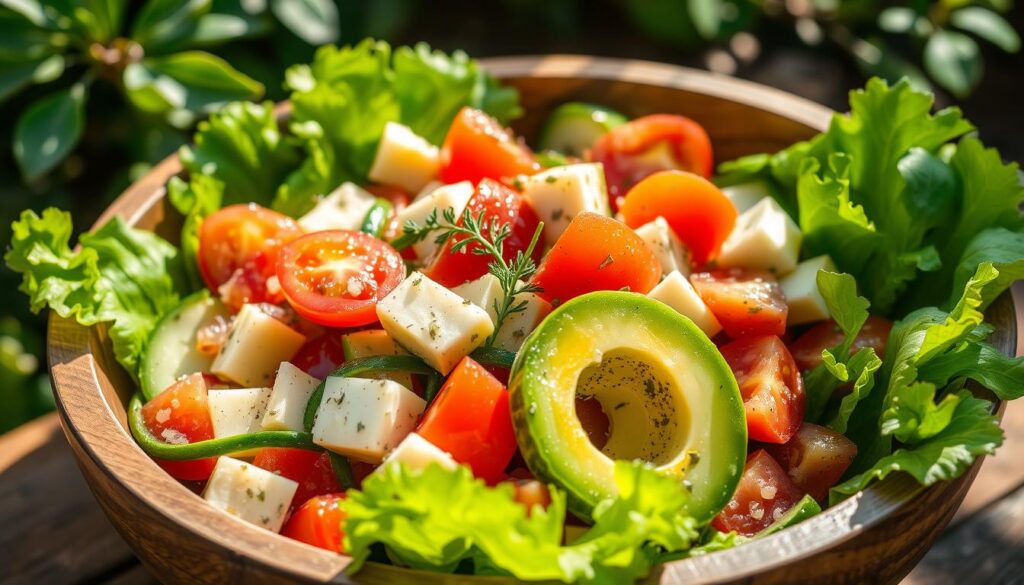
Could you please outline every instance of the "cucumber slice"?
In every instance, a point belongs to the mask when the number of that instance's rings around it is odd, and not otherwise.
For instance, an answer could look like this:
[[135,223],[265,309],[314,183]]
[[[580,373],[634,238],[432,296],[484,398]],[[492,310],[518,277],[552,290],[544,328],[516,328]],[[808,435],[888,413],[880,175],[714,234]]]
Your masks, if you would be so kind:
[[230,313],[219,299],[212,298],[206,289],[186,298],[174,309],[162,318],[151,333],[140,363],[140,378],[141,392],[146,400],[151,399],[182,376],[197,372],[208,372],[214,358],[197,351],[195,347],[197,331],[214,320],[218,315],[227,318]]
[[360,227],[360,231],[378,238],[382,238],[387,227],[393,208],[392,204],[388,201],[378,197],[367,213],[362,222]]
[[575,156],[581,156],[586,149],[591,147],[598,139],[612,129],[629,121],[624,115],[611,109],[580,102],[569,102],[560,106],[549,116],[541,136],[540,150],[552,150]]

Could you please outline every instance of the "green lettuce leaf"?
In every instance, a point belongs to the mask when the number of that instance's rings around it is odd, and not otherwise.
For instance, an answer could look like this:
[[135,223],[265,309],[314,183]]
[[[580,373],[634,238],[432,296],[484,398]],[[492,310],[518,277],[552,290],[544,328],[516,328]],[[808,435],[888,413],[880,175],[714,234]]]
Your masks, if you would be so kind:
[[676,551],[688,549],[699,538],[695,520],[682,515],[689,497],[676,481],[658,474],[643,464],[618,462],[614,473],[620,496],[603,502],[594,509],[594,526],[571,545],[562,546],[565,495],[552,488],[552,503],[546,511],[536,506],[527,516],[525,508],[514,501],[512,487],[504,484],[490,489],[463,467],[451,472],[434,465],[418,473],[399,465],[390,465],[366,479],[360,491],[352,490],[341,504],[345,514],[346,549],[361,563],[366,558],[372,545],[382,543],[393,560],[412,568],[450,572],[469,559],[476,574],[513,576],[519,579],[608,584],[628,582],[646,575],[657,558],[656,550]]
[[199,244],[199,228],[203,218],[219,209],[223,200],[224,183],[210,175],[194,174],[188,183],[177,177],[172,177],[167,186],[168,198],[173,206],[185,217],[182,227],[180,239],[181,256],[190,291],[199,290],[205,286],[199,271],[197,263]]
[[918,373],[920,378],[930,382],[938,387],[942,387],[959,378],[975,380],[990,390],[1001,400],[1013,400],[1024,396],[1024,356],[1013,358],[1009,357],[990,344],[978,341],[963,344],[956,349],[934,359],[920,368]]
[[953,272],[953,294],[947,304],[951,306],[955,304],[967,283],[975,274],[982,263],[989,262],[998,272],[998,278],[983,289],[980,307],[982,311],[1014,282],[1024,278],[1024,233],[1003,228],[997,227],[978,232],[966,246]]
[[13,225],[11,246],[4,259],[12,270],[22,275],[20,290],[29,296],[32,311],[37,312],[47,307],[63,317],[75,319],[84,326],[110,322],[109,334],[117,361],[136,379],[139,359],[152,329],[162,314],[178,304],[183,280],[177,249],[153,233],[128,227],[120,217],[115,217],[98,229],[79,238],[81,249],[73,251],[69,245],[73,228],[70,214],[50,207],[40,215],[26,210]]

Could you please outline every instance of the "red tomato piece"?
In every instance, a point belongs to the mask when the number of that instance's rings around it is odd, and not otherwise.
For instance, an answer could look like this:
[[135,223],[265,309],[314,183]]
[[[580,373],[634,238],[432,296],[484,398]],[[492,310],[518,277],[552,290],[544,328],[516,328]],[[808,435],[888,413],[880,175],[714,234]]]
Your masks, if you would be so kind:
[[455,117],[440,150],[441,165],[439,175],[442,182],[451,183],[467,180],[476,183],[485,178],[497,179],[524,174],[533,174],[541,170],[531,151],[493,118],[482,111],[464,106]]
[[723,532],[735,531],[744,536],[752,536],[769,526],[780,518],[798,502],[803,495],[786,474],[785,470],[764,450],[758,450],[748,456],[742,476],[733,497],[718,516],[712,522],[712,526]]
[[[523,197],[511,189],[491,179],[482,179],[467,206],[467,210],[475,219],[482,213],[486,225],[497,225],[510,224],[512,234],[503,241],[502,255],[506,261],[512,260],[520,251],[525,252],[540,222],[536,214]],[[427,277],[449,288],[477,278],[487,273],[489,264],[492,260],[491,255],[479,255],[473,251],[482,248],[478,243],[471,243],[457,253],[451,252],[453,246],[467,237],[458,235],[451,238],[440,251],[426,271]],[[533,255],[535,261],[539,261],[544,247],[543,236],[535,247]],[[463,226],[463,218],[459,217],[457,224]]]
[[274,275],[280,248],[302,234],[302,228],[291,218],[254,204],[227,206],[203,219],[199,232],[198,264],[201,275],[209,288],[220,295],[227,305],[236,310],[243,304],[278,300],[267,289],[267,279]]
[[707,178],[711,176],[713,168],[713,155],[710,139],[702,126],[689,118],[667,114],[656,114],[635,119],[613,129],[598,140],[588,154],[589,160],[603,163],[610,200],[613,210],[618,208],[622,196],[641,180],[659,171],[672,170],[687,171]]
[[285,296],[295,311],[308,320],[331,327],[351,327],[369,324],[377,320],[375,309],[377,301],[391,292],[405,276],[405,266],[398,252],[388,244],[369,235],[347,230],[330,230],[308,234],[297,239],[280,250],[277,275]]
[[[843,339],[843,334],[834,321],[828,320],[818,324],[808,330],[798,338],[791,346],[792,354],[799,369],[805,371],[815,368],[822,362],[821,355],[823,350],[832,348],[841,343]],[[856,337],[851,347],[851,354],[865,347],[872,347],[880,358],[884,356],[885,348],[892,326],[892,322],[884,318],[870,315]]]
[[723,243],[733,229],[738,214],[734,205],[721,190],[708,180],[695,174],[681,171],[663,171],[645,178],[627,192],[620,208],[625,223],[635,229],[662,216],[690,251],[692,263],[701,266],[717,255]]
[[514,499],[525,507],[527,516],[531,514],[535,506],[539,506],[543,509],[547,509],[551,502],[550,492],[545,484],[535,479],[516,479],[512,481],[515,490]]
[[611,218],[592,213],[581,213],[572,220],[543,261],[533,279],[534,283],[543,289],[539,295],[556,305],[592,291],[628,289],[633,292],[647,294],[658,282],[662,271],[661,266],[654,253],[635,232],[622,223]]
[[775,276],[766,271],[738,268],[694,273],[689,279],[703,301],[718,320],[727,334],[734,339],[746,336],[767,335],[781,336],[785,334],[788,308],[780,286]]
[[856,444],[842,434],[815,424],[803,423],[797,433],[787,442],[781,445],[766,445],[766,449],[782,467],[799,490],[810,495],[820,502],[824,502],[831,487],[837,484],[856,456],[857,452]]
[[[215,438],[209,409],[206,382],[202,373],[194,373],[176,382],[142,406],[141,413],[146,426],[155,437],[167,443],[193,443]],[[216,463],[216,457],[184,461],[175,461],[155,459],[156,463],[172,476],[180,480],[204,480],[208,479]]]
[[805,396],[802,379],[791,356],[782,341],[776,336],[762,336],[739,339],[719,348],[736,377],[743,400],[750,439],[771,443],[785,443],[796,433],[802,421],[805,408]]
[[340,501],[346,497],[344,493],[335,493],[313,497],[298,507],[282,528],[281,535],[321,548],[338,553],[344,553],[343,543],[344,533],[342,529],[342,524],[345,516],[339,505]]
[[328,331],[323,334],[308,340],[291,359],[291,363],[311,376],[322,380],[344,363],[345,359],[342,341],[343,331]]
[[468,465],[476,476],[492,485],[504,478],[504,472],[517,448],[508,399],[508,393],[503,385],[472,358],[466,357],[457,365],[427,410],[416,432],[441,449],[450,453],[457,462]]
[[292,500],[292,505],[300,504],[315,496],[323,495],[342,490],[334,473],[327,453],[293,448],[263,448],[258,451],[252,462],[254,466],[270,471],[297,482],[299,486]]

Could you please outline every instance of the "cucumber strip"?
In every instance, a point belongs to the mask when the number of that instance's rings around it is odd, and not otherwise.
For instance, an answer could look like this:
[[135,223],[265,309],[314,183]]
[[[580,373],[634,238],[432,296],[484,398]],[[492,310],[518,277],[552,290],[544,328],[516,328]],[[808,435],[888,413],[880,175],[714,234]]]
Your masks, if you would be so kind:
[[795,504],[783,515],[776,521],[752,537],[753,538],[760,538],[765,537],[795,525],[821,512],[821,508],[817,501],[813,499],[810,495],[806,495]]
[[213,298],[206,289],[184,298],[178,306],[162,317],[151,333],[142,356],[139,371],[140,389],[145,399],[150,400],[182,376],[198,372],[208,372],[214,358],[195,349],[195,333],[218,316],[228,317],[229,312],[219,299]]
[[347,458],[337,453],[331,451],[327,451],[329,456],[330,464],[338,483],[342,490],[348,490],[356,487],[356,481],[349,462]]
[[378,197],[375,202],[369,210],[363,220],[360,229],[361,232],[371,235],[377,238],[382,238],[387,227],[393,208],[392,204],[388,201]]
[[602,136],[612,129],[627,122],[628,118],[614,110],[591,104],[580,102],[570,102],[561,105],[552,112],[544,126],[539,145],[541,150],[551,150],[579,157]]
[[490,365],[510,369],[516,357],[516,353],[511,351],[496,347],[480,347],[472,352],[471,357],[476,361],[484,365]]
[[428,405],[431,404],[439,391],[444,379],[442,376],[436,374],[427,376],[424,392],[424,399]]
[[191,460],[224,455],[266,447],[285,447],[316,451],[324,450],[313,443],[311,435],[303,432],[287,431],[264,431],[196,442],[187,444],[173,444],[165,443],[152,435],[146,426],[141,414],[142,400],[140,393],[135,393],[130,401],[128,415],[130,431],[144,452],[155,458],[169,460]]

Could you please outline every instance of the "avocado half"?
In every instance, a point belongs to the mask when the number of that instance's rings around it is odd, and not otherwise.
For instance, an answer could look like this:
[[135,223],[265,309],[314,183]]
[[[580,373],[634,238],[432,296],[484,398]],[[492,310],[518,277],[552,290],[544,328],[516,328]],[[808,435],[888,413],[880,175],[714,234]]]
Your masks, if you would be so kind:
[[[708,522],[724,508],[736,489],[746,458],[747,436],[742,399],[733,374],[716,347],[693,322],[662,303],[638,294],[625,292],[595,292],[575,298],[555,310],[526,339],[514,363],[508,387],[517,440],[525,460],[535,475],[566,490],[571,512],[588,519],[596,503],[615,496],[614,461],[640,459],[652,463],[659,471],[679,478],[692,493],[688,513],[701,523]],[[608,443],[599,451],[589,439],[575,412],[576,396],[596,398],[610,420]]]

